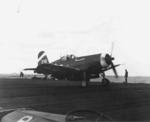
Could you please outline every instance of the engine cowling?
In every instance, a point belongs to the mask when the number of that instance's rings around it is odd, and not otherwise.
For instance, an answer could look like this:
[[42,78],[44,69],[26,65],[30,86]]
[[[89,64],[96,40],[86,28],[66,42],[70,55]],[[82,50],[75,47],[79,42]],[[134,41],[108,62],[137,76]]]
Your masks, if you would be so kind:
[[106,54],[101,54],[100,57],[100,65],[104,68],[108,66],[108,65],[105,58],[106,56]]
[[112,60],[113,60],[115,59],[108,54],[106,52],[105,54],[101,54],[100,57],[100,65],[104,68],[109,66],[110,64],[111,66]]

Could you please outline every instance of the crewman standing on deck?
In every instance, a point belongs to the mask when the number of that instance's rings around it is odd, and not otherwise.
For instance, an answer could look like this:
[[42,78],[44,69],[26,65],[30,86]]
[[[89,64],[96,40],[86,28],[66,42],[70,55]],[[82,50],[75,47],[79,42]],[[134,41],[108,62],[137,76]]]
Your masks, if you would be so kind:
[[20,78],[23,78],[24,77],[24,73],[22,72],[20,72]]
[[125,77],[124,75],[125,81],[126,86],[128,82],[128,72],[126,68],[125,71]]

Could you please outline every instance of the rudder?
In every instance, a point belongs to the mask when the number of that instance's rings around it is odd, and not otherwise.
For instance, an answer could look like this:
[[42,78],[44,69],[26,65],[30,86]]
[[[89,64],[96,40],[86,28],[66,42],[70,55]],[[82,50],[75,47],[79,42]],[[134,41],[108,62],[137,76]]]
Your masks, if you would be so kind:
[[49,62],[49,61],[46,54],[45,55],[45,51],[40,51],[38,54],[38,65],[44,64],[48,64]]

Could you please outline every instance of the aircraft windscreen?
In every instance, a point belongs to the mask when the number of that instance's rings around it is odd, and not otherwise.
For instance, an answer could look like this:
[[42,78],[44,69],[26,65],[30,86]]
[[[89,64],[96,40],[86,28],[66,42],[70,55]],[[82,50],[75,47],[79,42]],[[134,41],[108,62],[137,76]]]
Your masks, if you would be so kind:
[[76,56],[71,54],[72,55],[68,55],[61,57],[61,60],[64,61],[71,60],[72,58],[72,60],[76,58]]

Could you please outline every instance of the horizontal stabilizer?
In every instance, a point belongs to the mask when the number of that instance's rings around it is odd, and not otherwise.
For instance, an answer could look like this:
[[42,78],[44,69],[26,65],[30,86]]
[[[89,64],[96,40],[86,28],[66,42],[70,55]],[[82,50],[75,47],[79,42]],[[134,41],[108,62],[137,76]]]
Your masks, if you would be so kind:
[[27,69],[23,69],[26,70],[36,70],[36,68],[25,68]]

